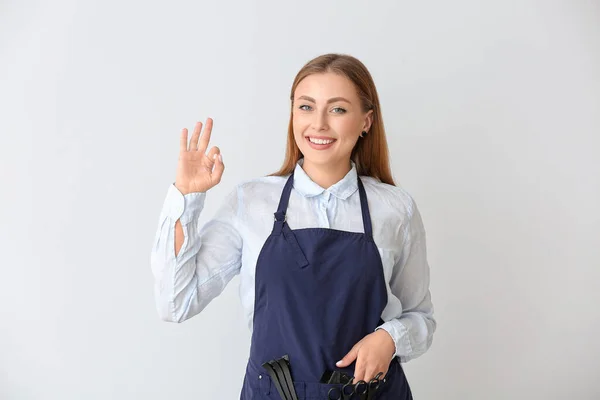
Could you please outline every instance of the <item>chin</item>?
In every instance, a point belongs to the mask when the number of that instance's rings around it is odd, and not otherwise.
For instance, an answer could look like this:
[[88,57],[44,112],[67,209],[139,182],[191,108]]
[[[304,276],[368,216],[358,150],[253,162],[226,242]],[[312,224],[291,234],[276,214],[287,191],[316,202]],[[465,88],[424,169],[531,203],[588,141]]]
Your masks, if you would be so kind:
[[340,159],[334,155],[328,154],[330,155],[320,154],[312,154],[309,148],[307,152],[302,152],[304,157],[305,161],[309,161],[311,164],[318,165],[325,165],[337,162]]

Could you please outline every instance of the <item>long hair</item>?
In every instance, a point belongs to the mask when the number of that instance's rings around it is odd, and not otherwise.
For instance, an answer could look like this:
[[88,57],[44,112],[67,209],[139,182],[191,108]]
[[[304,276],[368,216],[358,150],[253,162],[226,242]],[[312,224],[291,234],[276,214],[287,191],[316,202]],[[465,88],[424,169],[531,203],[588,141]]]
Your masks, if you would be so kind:
[[351,154],[351,159],[355,162],[358,175],[375,177],[384,183],[395,185],[392,176],[389,164],[389,153],[377,91],[371,75],[363,63],[354,57],[343,54],[332,53],[319,56],[307,62],[297,74],[292,84],[290,96],[291,103],[285,159],[280,169],[268,176],[282,176],[292,173],[299,159],[303,157],[294,139],[293,122],[294,93],[300,81],[311,74],[331,72],[344,76],[353,82],[360,100],[363,113],[373,109],[373,120],[368,134],[358,140]]

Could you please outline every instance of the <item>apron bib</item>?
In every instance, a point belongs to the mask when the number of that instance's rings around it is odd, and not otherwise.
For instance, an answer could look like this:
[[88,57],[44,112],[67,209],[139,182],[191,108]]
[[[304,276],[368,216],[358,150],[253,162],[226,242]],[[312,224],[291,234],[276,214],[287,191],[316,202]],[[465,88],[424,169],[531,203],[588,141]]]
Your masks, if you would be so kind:
[[[330,388],[342,385],[320,383],[321,376],[327,370],[339,370],[353,376],[355,362],[345,368],[339,368],[335,365],[356,343],[382,323],[381,314],[387,303],[387,293],[381,258],[372,236],[372,228],[365,189],[359,177],[358,181],[364,233],[344,231],[326,228],[308,228],[292,230],[287,223],[285,217],[294,178],[293,172],[284,186],[277,211],[272,232],[265,242],[258,256],[255,275],[255,303],[250,353],[240,400],[282,400],[262,363],[288,354],[295,388],[299,400],[326,400]],[[381,400],[412,400],[412,395],[401,365],[395,357],[375,397]]]

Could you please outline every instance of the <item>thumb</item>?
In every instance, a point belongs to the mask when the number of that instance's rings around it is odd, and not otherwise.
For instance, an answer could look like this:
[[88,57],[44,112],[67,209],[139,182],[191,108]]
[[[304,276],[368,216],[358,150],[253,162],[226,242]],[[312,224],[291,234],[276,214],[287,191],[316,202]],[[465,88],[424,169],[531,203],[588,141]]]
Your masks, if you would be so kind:
[[213,173],[212,172],[213,179],[216,183],[220,183],[224,170],[225,166],[224,165],[221,153],[219,153],[215,155],[215,161]]
[[345,367],[351,364],[357,357],[359,345],[358,346],[358,342],[341,360],[336,363],[336,366],[341,367]]

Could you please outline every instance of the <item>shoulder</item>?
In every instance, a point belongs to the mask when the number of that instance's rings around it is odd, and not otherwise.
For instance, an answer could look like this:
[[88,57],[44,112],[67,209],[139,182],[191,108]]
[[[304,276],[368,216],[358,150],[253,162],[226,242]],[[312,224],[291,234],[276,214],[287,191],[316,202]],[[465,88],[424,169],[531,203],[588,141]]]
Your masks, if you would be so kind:
[[369,177],[361,177],[367,193],[368,202],[374,224],[373,225],[376,238],[382,247],[395,248],[400,244],[406,242],[407,235],[411,235],[413,231],[422,230],[420,215],[415,201],[412,195],[404,188],[400,185],[392,185],[384,183],[375,178]]
[[275,210],[280,199],[283,188],[289,176],[262,176],[240,181],[235,187],[234,191],[237,198],[239,212],[241,217],[245,219],[262,218],[266,214],[272,214]]
[[256,194],[260,194],[264,195],[270,193],[281,191],[286,181],[289,176],[265,176],[261,177],[257,177],[241,181],[236,185],[236,189],[241,196],[251,196]]
[[404,188],[400,185],[392,185],[382,182],[377,178],[366,176],[361,176],[369,202],[373,202],[376,206],[380,205],[394,214],[404,216],[410,218],[415,211],[416,207],[415,201],[411,194]]

